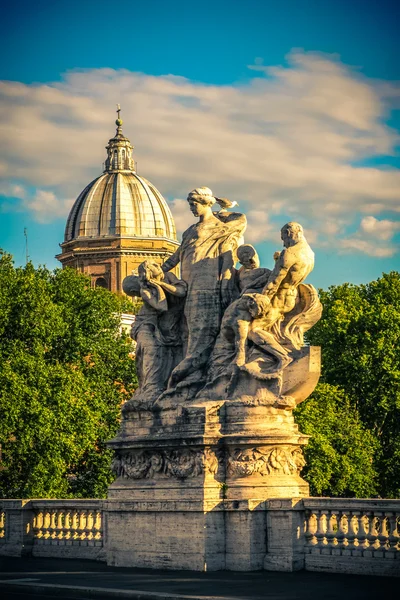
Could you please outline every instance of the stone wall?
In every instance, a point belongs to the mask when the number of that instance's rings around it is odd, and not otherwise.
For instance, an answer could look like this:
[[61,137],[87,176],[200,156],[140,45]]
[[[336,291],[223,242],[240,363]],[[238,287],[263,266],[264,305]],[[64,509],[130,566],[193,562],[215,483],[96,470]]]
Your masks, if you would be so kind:
[[[213,522],[221,518],[231,521],[230,531],[236,531],[241,542],[221,538],[215,553],[215,569],[291,571],[302,569],[313,571],[400,576],[400,500],[309,498],[297,499],[270,499],[256,506],[246,503],[223,500],[209,512],[206,506],[196,514],[206,523],[202,540],[192,538],[188,529],[188,563],[182,568],[203,570],[204,565],[195,563],[201,555],[200,544],[208,544]],[[107,531],[107,500],[3,500],[0,504],[0,555],[19,557],[25,555],[58,558],[73,558],[105,560],[105,549],[113,532]],[[123,503],[114,509],[125,522],[125,531],[130,540],[129,548],[142,544],[141,534],[143,513],[138,506],[133,511]],[[154,539],[154,547],[148,547],[148,561],[145,566],[151,567],[154,555],[164,556],[164,568],[168,568],[168,553],[174,542],[174,530],[168,532],[170,548],[165,541],[157,546],[162,537]],[[173,508],[159,502],[156,511],[160,526]],[[254,562],[244,564],[241,558],[241,546],[251,547],[251,552],[243,552],[254,557]],[[181,525],[184,528],[184,515],[180,513]]]

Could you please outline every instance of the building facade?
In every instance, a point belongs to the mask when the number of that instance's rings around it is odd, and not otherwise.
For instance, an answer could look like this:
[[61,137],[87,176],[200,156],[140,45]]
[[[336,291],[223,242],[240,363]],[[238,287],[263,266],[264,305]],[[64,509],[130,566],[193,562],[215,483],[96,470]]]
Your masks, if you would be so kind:
[[173,218],[165,199],[152,183],[137,174],[133,157],[133,146],[122,132],[122,122],[118,110],[117,129],[114,137],[109,140],[104,172],[87,186],[78,197],[71,210],[66,223],[64,242],[60,244],[62,252],[56,256],[64,267],[68,266],[91,276],[93,286],[100,286],[115,292],[122,292],[122,282],[125,277],[135,271],[140,263],[147,259],[162,263],[179,247]]

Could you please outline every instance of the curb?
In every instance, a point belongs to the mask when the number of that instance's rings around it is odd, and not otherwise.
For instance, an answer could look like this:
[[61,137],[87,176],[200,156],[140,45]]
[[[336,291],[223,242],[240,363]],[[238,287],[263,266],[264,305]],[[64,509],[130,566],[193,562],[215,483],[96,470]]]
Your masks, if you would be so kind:
[[62,591],[79,593],[83,593],[87,596],[95,598],[99,597],[120,598],[127,598],[139,600],[239,600],[224,596],[207,596],[203,595],[199,596],[153,592],[138,590],[131,590],[115,588],[107,588],[79,586],[56,584],[37,583],[7,580],[0,580],[0,589],[4,589],[9,591],[19,589],[27,589],[38,592],[49,592],[53,591],[55,594]]

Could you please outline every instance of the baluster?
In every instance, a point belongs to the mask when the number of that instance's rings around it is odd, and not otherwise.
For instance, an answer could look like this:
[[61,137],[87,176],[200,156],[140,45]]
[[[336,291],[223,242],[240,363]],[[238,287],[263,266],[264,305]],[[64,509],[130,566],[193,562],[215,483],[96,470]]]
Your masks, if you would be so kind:
[[59,513],[57,509],[52,509],[52,532],[51,536],[52,540],[57,540],[58,538],[58,517]]
[[398,551],[399,534],[397,528],[397,516],[395,512],[391,512],[387,514],[387,518],[389,523],[390,532],[389,533],[388,545],[388,549],[385,554],[385,557],[390,558],[395,558]]
[[337,547],[342,555],[347,549],[347,541],[346,537],[348,529],[348,521],[346,513],[340,510],[338,517],[338,530],[337,537],[338,543]]
[[[33,521],[32,526],[34,539],[38,537],[38,514],[39,513],[35,512],[33,517]],[[0,527],[1,525],[1,520],[0,522]]]
[[71,540],[72,535],[71,530],[71,514],[69,510],[65,515],[64,524],[64,538],[66,541]]
[[50,517],[50,519],[51,517],[49,530],[50,534],[50,539],[52,540],[56,538],[57,533],[56,528],[56,524],[57,510],[55,509],[51,509]]
[[368,548],[371,553],[371,556],[374,556],[375,551],[379,549],[379,542],[378,537],[379,533],[378,529],[379,525],[379,521],[376,515],[373,511],[368,511],[368,521],[369,519],[367,539],[369,544]]
[[315,527],[315,517],[311,511],[307,510],[306,513],[306,528],[305,535],[307,552],[311,552],[311,547],[316,544],[316,538],[314,537]]
[[86,534],[86,539],[90,542],[92,542],[94,538],[93,528],[94,522],[93,512],[89,510],[87,513]]
[[353,556],[359,556],[363,553],[358,547],[359,544],[358,539],[358,535],[360,528],[359,520],[360,518],[360,511],[351,511],[351,516],[349,522],[349,533],[348,538],[349,544],[348,548]]
[[42,510],[37,515],[37,533],[36,537],[39,539],[43,539],[44,535],[44,528],[45,516]]
[[84,525],[83,538],[86,542],[87,546],[90,539],[90,532],[89,519],[90,511],[86,510],[84,512],[83,510],[84,518]]
[[337,520],[338,511],[331,511],[328,517],[327,526],[326,539],[330,554],[334,554],[336,552],[332,552],[336,549],[337,543],[336,534],[338,529],[338,525]]
[[77,540],[79,539],[78,526],[78,515],[77,511],[75,511],[73,512],[72,521],[72,531],[73,529],[72,538],[73,540]]
[[327,536],[329,530],[330,510],[321,510],[320,521],[319,532],[321,536],[320,541],[321,554],[330,554],[330,550],[329,543]]
[[369,521],[368,517],[366,513],[360,515],[359,522],[359,529],[357,537],[358,539],[358,550],[360,551],[359,555],[364,557],[364,553],[368,548],[368,544],[367,537],[369,530]]
[[94,526],[94,528],[96,532],[94,538],[98,541],[102,539],[103,530],[102,529],[102,513],[100,512],[96,512],[96,516]]
[[60,541],[64,540],[64,513],[60,510],[57,514],[57,518],[56,523],[57,521],[56,530],[56,538]]
[[86,510],[85,512],[84,510],[80,512],[79,519],[79,539],[83,542],[86,538],[86,531],[85,533],[86,527]]
[[323,547],[324,549],[325,544],[326,522],[326,515],[325,511],[318,510],[314,512],[316,512],[317,524],[317,530],[315,534],[317,541],[317,547],[319,550],[320,554]]
[[381,534],[383,515],[382,513],[375,511],[374,516],[375,514],[374,523],[375,540],[374,547],[374,552],[373,556],[377,558],[383,558],[383,548],[381,542]]
[[384,556],[384,554],[388,547],[388,543],[389,535],[387,518],[384,513],[379,513],[380,527],[378,538],[380,545],[380,556]]
[[0,513],[0,538],[4,538],[5,536],[5,513],[6,512],[2,511]]
[[44,533],[43,538],[47,541],[50,537],[51,515],[49,511],[44,512],[44,523],[43,525],[44,529]]

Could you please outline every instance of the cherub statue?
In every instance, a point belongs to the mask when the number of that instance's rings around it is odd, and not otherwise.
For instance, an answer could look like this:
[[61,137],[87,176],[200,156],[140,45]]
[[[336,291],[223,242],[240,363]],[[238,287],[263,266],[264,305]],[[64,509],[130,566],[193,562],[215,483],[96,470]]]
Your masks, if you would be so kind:
[[246,355],[246,346],[250,324],[253,316],[249,310],[249,300],[247,294],[252,293],[261,292],[266,284],[271,273],[271,269],[260,268],[260,262],[259,257],[254,247],[249,244],[242,244],[237,251],[237,256],[242,267],[237,271],[238,285],[243,296],[234,302],[226,309],[221,326],[222,333],[229,337],[233,333],[236,352],[234,363],[239,367],[245,363]]
[[260,261],[257,252],[253,246],[249,244],[242,244],[237,250],[237,256],[239,263],[243,266],[237,271],[238,285],[241,293],[245,293],[248,290],[257,291],[261,291],[266,284],[269,276],[271,274],[271,270],[266,268],[260,268]]

